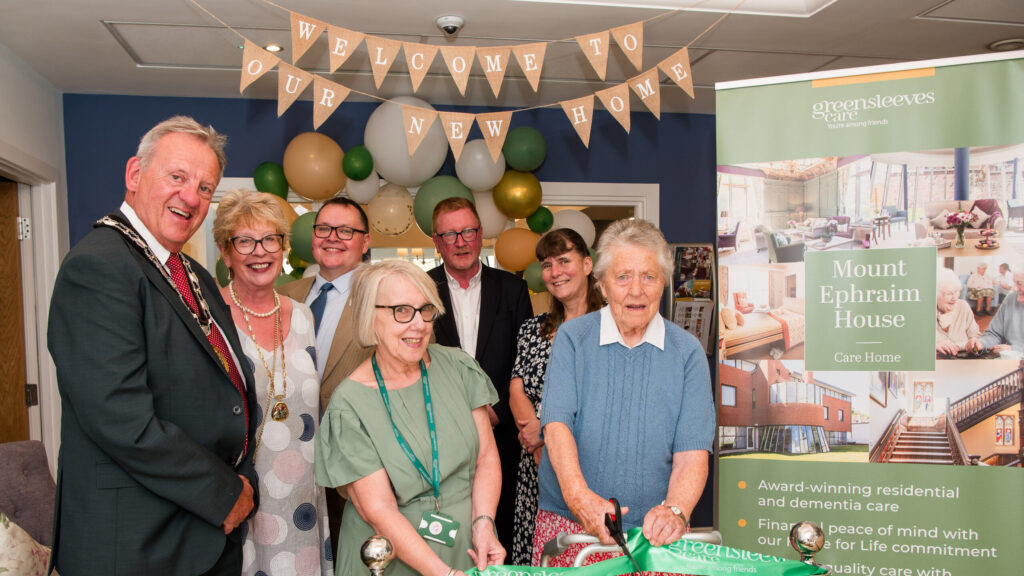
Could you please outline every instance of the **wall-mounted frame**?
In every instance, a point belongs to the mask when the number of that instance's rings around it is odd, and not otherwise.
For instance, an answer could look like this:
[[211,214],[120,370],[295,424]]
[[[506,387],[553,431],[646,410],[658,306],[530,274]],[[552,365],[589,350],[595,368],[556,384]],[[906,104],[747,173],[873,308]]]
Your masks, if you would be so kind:
[[887,407],[887,390],[890,373],[886,372],[872,372],[869,388],[869,395],[871,400],[883,408]]
[[715,274],[716,270],[714,245],[710,243],[679,243],[670,245],[673,257],[673,272],[669,290],[667,290],[663,307],[669,320],[695,336],[700,342],[706,354],[710,355],[714,348],[715,325],[717,311]]

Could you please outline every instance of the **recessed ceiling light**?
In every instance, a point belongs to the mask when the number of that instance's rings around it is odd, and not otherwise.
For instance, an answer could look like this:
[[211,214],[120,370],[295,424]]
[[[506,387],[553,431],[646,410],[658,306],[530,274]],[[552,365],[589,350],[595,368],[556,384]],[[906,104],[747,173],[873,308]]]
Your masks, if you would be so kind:
[[1008,51],[1024,49],[1024,38],[1012,38],[998,41],[989,44],[988,49],[992,51]]
[[265,49],[270,52],[274,53],[283,51],[283,47],[277,44],[272,43],[265,46]]

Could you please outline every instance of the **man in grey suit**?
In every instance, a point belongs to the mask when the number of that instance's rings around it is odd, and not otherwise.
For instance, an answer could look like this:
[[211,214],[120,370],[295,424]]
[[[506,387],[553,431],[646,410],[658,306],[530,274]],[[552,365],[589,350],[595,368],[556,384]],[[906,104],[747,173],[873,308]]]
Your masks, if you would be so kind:
[[125,168],[126,196],[120,210],[104,218],[65,258],[55,284],[49,317],[48,346],[55,363],[62,405],[61,439],[51,562],[62,575],[238,575],[241,570],[241,525],[254,508],[253,452],[257,422],[249,407],[257,407],[251,367],[244,359],[231,315],[210,275],[196,261],[179,253],[204,220],[224,167],[223,136],[187,117],[174,117],[157,125],[147,133]]
[[[278,289],[280,293],[310,306],[316,325],[317,370],[321,377],[320,400],[321,412],[325,409],[335,388],[372,352],[372,347],[361,347],[356,340],[352,309],[347,304],[353,273],[369,250],[370,236],[367,215],[356,202],[344,197],[337,197],[326,201],[318,212],[313,228],[312,252],[319,269],[317,275],[288,283]],[[326,490],[327,504],[332,544],[336,549],[344,501],[335,490]]]

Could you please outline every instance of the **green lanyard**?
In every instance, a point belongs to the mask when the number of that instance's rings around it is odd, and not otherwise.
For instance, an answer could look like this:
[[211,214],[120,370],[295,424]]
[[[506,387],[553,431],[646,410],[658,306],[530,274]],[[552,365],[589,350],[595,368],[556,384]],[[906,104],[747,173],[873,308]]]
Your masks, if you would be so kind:
[[375,351],[371,358],[371,362],[377,384],[387,410],[396,439],[405,454],[415,467],[419,473],[433,488],[435,503],[435,510],[439,511],[439,481],[440,477],[437,439],[427,372],[424,361],[420,361],[421,380],[424,394],[426,413],[432,453],[432,475],[428,475],[427,470],[413,452],[411,448],[395,424],[393,418],[388,395],[384,382],[376,361]]

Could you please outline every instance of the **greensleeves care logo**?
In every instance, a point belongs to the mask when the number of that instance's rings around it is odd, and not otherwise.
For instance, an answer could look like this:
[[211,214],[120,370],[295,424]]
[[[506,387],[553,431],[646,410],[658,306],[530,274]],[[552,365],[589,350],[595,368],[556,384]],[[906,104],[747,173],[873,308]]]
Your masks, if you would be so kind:
[[829,100],[820,100],[813,103],[811,107],[811,119],[825,122],[830,129],[861,126],[888,125],[888,120],[883,113],[866,114],[867,112],[886,111],[890,109],[934,104],[936,100],[935,91],[890,95],[876,94],[864,97]]
[[807,331],[805,361],[808,370],[933,370],[935,361],[936,253],[935,248],[903,248],[806,253],[807,295],[806,309]]

